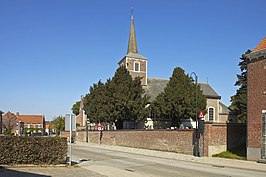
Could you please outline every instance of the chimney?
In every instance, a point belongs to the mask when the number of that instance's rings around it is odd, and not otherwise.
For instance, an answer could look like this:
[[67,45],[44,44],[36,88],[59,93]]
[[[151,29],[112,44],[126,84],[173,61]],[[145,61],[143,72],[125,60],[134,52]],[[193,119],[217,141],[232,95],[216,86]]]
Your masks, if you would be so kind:
[[20,117],[19,116],[19,112],[16,112],[16,116]]

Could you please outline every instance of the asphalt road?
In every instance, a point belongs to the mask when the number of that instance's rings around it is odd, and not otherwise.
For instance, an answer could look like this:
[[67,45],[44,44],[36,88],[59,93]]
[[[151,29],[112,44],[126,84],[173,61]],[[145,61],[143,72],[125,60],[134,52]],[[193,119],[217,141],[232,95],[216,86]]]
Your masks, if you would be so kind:
[[73,145],[72,148],[72,154],[73,160],[79,162],[82,167],[88,170],[93,172],[104,176],[115,177],[128,177],[126,176],[132,177],[136,176],[137,177],[178,177],[176,176],[189,177],[193,176],[202,177],[218,177],[222,176],[247,177],[265,177],[266,173],[261,171],[249,170],[237,168],[232,168],[221,166],[216,166],[205,164],[186,161],[163,158],[123,152],[113,150],[109,150],[86,146]]

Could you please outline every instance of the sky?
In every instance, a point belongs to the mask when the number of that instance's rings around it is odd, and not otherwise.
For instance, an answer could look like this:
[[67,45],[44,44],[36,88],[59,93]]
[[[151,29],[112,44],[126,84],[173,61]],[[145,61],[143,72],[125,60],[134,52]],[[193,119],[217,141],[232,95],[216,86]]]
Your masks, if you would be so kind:
[[195,72],[198,76],[200,82],[208,82],[221,97],[221,101],[228,106],[230,105],[230,97],[235,94],[237,88],[234,84],[240,71],[238,66],[240,56],[248,49],[253,49],[266,35],[265,10],[266,0],[176,0],[97,0],[0,0],[0,110],[23,114],[37,114],[45,115],[46,120],[51,120],[55,117],[71,112],[72,105],[79,100],[81,95],[87,94],[90,86],[100,80],[104,82],[113,76],[118,66],[118,62],[126,55],[130,24],[131,6],[134,10],[135,28],[139,54],[148,58],[148,78],[170,78],[174,67],[181,67],[188,73]]

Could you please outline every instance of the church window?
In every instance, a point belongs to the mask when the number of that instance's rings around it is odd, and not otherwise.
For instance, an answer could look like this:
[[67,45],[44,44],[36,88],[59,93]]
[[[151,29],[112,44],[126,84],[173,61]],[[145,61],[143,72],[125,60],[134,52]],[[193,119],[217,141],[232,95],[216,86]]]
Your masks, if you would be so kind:
[[211,106],[208,110],[208,117],[209,121],[214,121],[214,108],[212,107]]
[[134,65],[134,71],[139,72],[140,70],[140,62],[136,62],[135,60]]

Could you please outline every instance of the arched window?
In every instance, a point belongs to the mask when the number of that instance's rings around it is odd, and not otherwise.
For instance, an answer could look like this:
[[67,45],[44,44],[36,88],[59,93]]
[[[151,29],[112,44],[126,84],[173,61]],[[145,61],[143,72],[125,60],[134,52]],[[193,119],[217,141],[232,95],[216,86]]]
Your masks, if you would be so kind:
[[214,121],[215,115],[214,117],[215,113],[215,109],[213,107],[209,107],[208,110],[208,120],[212,122]]
[[140,70],[140,62],[136,62],[135,60],[134,65],[134,71],[139,72]]

